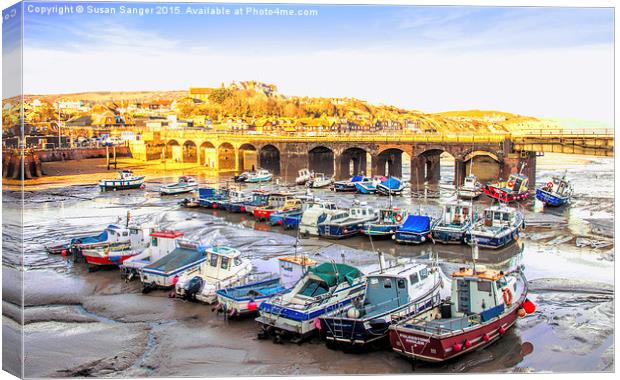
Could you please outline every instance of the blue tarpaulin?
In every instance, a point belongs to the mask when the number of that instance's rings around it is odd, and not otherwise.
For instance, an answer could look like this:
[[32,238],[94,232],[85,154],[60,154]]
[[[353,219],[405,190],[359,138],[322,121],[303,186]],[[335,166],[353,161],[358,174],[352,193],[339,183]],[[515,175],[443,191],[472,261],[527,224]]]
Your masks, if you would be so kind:
[[199,188],[199,198],[209,198],[214,197],[216,193],[216,189],[214,188]]
[[389,178],[380,184],[392,190],[399,189],[401,185],[401,181],[395,178],[389,177],[391,178]]
[[351,178],[351,182],[358,182],[362,181],[364,177],[362,176],[354,176]]
[[108,237],[108,233],[105,229],[103,232],[98,235],[72,239],[70,244],[93,244],[106,241]]
[[399,229],[399,231],[416,232],[424,232],[430,230],[431,219],[429,216],[413,215],[409,215],[407,219]]

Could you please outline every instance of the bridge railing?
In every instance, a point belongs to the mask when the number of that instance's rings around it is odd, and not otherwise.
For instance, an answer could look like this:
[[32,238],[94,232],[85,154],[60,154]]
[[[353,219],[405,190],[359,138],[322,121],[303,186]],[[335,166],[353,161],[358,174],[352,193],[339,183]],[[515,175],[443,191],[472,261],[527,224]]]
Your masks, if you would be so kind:
[[597,137],[606,138],[614,136],[614,129],[592,128],[584,128],[582,129],[535,129],[511,132],[511,136],[518,137],[572,137],[580,136],[587,137]]

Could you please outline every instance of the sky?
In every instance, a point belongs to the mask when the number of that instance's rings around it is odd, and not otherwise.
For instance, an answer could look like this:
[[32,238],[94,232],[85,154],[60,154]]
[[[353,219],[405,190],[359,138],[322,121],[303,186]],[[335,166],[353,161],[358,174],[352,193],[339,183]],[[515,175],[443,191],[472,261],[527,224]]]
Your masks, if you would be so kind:
[[[90,91],[181,90],[190,87],[210,87],[237,80],[257,80],[277,85],[282,94],[333,97],[355,97],[379,104],[387,104],[429,112],[470,109],[493,109],[541,117],[574,118],[604,122],[613,125],[613,73],[614,24],[612,8],[570,8],[387,6],[323,6],[317,5],[169,4],[172,8],[150,3],[100,3],[24,2],[23,89],[26,94],[68,93]],[[203,15],[206,7],[228,9],[230,15]],[[264,10],[291,10],[295,15],[269,15],[252,13]],[[2,50],[5,57],[13,51],[10,43]],[[94,13],[93,6],[116,13]],[[141,10],[143,14],[127,14],[129,8]],[[73,6],[72,11],[61,12],[65,5]],[[166,14],[144,14],[147,10]],[[299,11],[312,13],[308,15],[296,15]],[[239,7],[244,14],[234,14]]]

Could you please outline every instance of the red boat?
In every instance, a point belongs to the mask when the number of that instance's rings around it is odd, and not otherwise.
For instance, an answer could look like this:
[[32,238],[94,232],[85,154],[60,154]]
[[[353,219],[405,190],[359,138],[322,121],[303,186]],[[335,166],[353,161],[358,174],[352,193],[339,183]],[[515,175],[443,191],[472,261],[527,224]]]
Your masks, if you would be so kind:
[[[484,187],[483,192],[490,197],[506,203],[510,202],[519,201],[529,198],[529,193],[528,184],[529,180],[527,176],[523,175],[521,171],[518,173],[514,173],[510,175],[507,181],[499,181],[488,184]],[[523,165],[521,169],[523,169]]]
[[268,220],[272,213],[276,212],[287,211],[297,209],[301,207],[301,202],[299,199],[295,198],[288,194],[271,194],[269,197],[268,204],[262,207],[258,207],[253,210],[253,215],[259,220]]
[[535,311],[535,305],[527,299],[527,282],[521,270],[509,273],[493,270],[479,270],[463,268],[452,274],[451,302],[440,305],[412,318],[390,327],[389,337],[393,350],[407,357],[429,362],[440,362],[448,360],[488,345],[499,339],[513,325],[517,319]]
[[129,258],[139,254],[149,246],[150,240],[149,236],[153,228],[149,226],[136,227],[130,226],[118,231],[119,236],[121,234],[129,240],[112,244],[103,244],[87,246],[81,246],[80,252],[87,264],[100,266],[105,265],[119,265]]

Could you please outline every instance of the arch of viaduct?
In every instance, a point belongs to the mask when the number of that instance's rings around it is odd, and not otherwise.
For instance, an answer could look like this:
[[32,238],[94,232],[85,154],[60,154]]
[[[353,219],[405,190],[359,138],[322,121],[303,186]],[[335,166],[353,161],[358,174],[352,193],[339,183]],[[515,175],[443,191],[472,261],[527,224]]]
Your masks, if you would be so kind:
[[331,142],[317,141],[275,141],[255,140],[248,136],[243,139],[233,137],[229,139],[224,136],[217,139],[204,139],[194,136],[187,138],[172,136],[161,141],[163,159],[186,163],[193,162],[211,169],[221,171],[242,171],[254,168],[264,168],[284,177],[294,177],[300,169],[305,168],[328,175],[334,175],[336,179],[344,179],[356,174],[402,176],[402,162],[410,159],[412,184],[435,183],[440,179],[440,155],[445,152],[454,158],[454,178],[461,183],[473,164],[473,171],[482,181],[499,177],[505,178],[512,172],[516,171],[520,163],[526,161],[525,174],[535,179],[535,152],[512,153],[506,141],[478,143],[463,142],[381,143],[364,141],[354,142],[335,141]]

